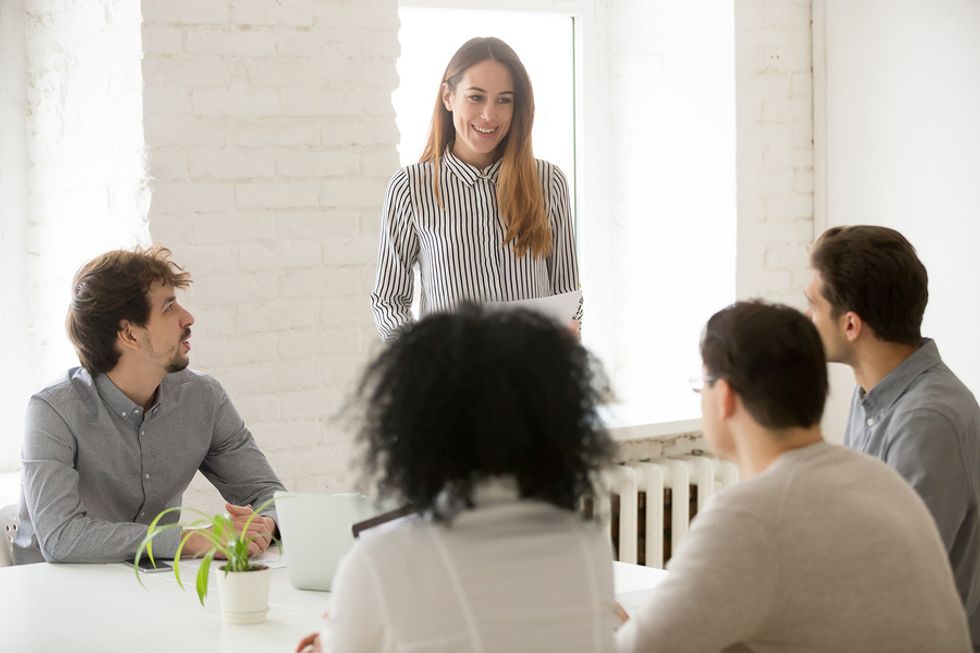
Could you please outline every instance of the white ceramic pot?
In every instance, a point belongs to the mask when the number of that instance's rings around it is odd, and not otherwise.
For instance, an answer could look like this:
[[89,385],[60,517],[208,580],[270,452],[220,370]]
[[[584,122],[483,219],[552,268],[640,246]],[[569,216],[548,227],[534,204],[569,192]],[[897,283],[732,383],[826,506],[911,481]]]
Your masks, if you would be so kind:
[[250,624],[264,622],[268,610],[268,605],[271,571],[266,565],[254,571],[225,573],[223,566],[215,571],[222,614],[224,622],[234,624]]

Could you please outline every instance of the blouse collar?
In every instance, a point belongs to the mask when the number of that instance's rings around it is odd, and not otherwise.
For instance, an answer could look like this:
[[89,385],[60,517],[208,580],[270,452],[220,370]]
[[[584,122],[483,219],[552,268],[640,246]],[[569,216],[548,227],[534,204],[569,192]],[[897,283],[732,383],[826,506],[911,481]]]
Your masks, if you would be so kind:
[[471,187],[481,179],[489,181],[495,184],[499,177],[502,158],[496,161],[488,167],[481,169],[466,163],[452,153],[452,142],[447,147],[443,155],[444,164],[450,172]]

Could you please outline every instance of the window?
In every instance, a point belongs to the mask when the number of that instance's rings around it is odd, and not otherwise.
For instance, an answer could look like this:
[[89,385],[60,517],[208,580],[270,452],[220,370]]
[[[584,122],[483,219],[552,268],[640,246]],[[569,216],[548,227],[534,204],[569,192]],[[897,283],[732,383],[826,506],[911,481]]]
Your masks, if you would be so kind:
[[521,3],[455,2],[401,0],[401,85],[394,97],[403,165],[418,159],[425,137],[440,75],[455,49],[471,36],[496,35],[511,44],[524,61],[534,86],[537,111],[534,135],[535,156],[557,162],[572,182],[583,290],[586,298],[583,340],[603,361],[622,407],[616,411],[624,420],[650,423],[685,422],[699,417],[699,404],[686,380],[700,369],[699,333],[710,314],[734,300],[736,231],[735,176],[734,7],[705,0],[673,3],[612,3],[536,0]]

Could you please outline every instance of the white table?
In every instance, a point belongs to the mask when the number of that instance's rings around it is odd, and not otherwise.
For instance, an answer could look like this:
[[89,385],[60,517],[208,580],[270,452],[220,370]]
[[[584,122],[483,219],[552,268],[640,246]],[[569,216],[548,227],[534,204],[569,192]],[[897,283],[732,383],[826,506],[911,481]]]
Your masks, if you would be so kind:
[[[213,581],[205,609],[200,606],[193,588],[193,571],[187,569],[187,591],[181,592],[171,573],[141,574],[145,587],[140,586],[131,567],[121,564],[100,565],[44,564],[0,568],[0,650],[21,653],[68,653],[74,651],[90,651],[102,653],[136,651],[258,653],[265,651],[292,651],[299,639],[322,626],[321,616],[327,605],[328,593],[297,590],[289,584],[286,568],[274,569],[267,622],[256,625],[224,625],[221,620],[216,589]],[[615,568],[616,593],[631,599],[655,585],[666,572],[617,562]]]

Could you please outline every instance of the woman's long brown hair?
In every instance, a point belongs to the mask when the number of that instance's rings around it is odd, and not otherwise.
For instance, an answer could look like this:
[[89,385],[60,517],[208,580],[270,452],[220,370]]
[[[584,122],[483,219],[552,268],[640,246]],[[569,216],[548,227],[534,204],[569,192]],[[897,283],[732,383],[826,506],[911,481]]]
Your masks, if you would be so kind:
[[503,150],[497,193],[498,204],[505,227],[504,243],[509,244],[519,256],[529,252],[536,258],[549,255],[552,248],[552,235],[531,143],[534,109],[533,91],[526,70],[514,50],[502,40],[491,37],[478,37],[466,42],[453,56],[446,69],[435,102],[429,134],[420,162],[432,162],[434,171],[433,184],[437,200],[442,205],[439,183],[439,173],[442,155],[448,145],[456,139],[452,113],[444,106],[443,93],[445,87],[454,92],[465,71],[474,65],[486,60],[498,61],[509,69],[514,83],[514,109],[510,130],[498,148]]

